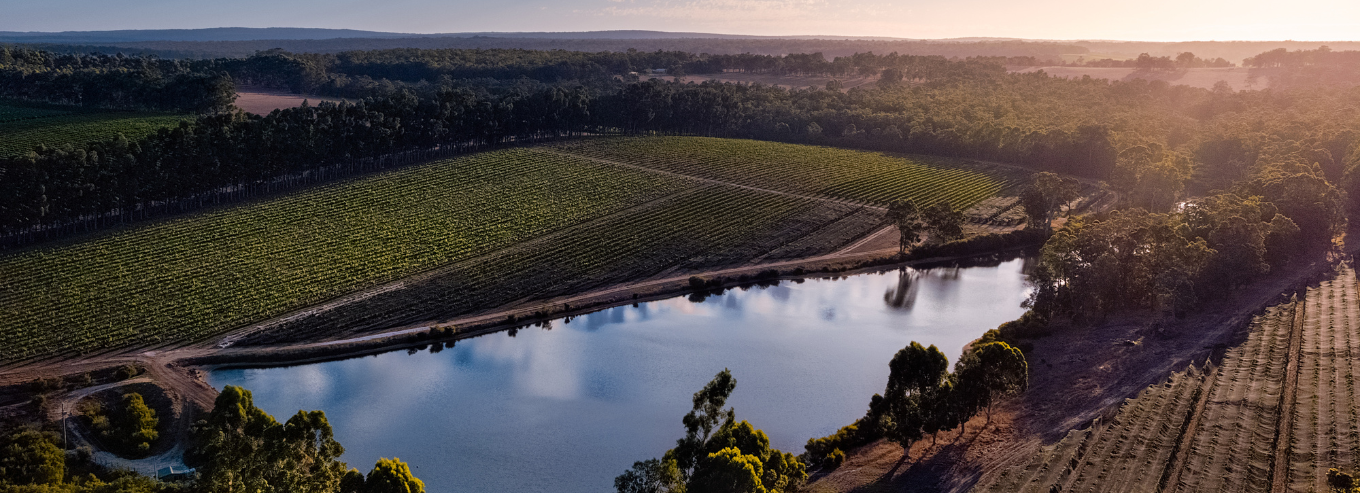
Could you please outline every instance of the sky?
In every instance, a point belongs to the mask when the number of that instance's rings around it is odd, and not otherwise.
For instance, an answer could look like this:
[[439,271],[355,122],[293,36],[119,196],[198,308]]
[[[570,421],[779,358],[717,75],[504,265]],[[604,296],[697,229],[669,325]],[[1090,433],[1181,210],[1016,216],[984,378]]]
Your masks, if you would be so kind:
[[1041,39],[1105,39],[1162,41],[1193,40],[1276,40],[1327,41],[1360,39],[1360,0],[905,0],[901,1],[751,0],[207,0],[0,0],[0,31],[45,31],[240,27],[310,27],[417,33],[504,31],[581,31],[629,29],[763,35],[835,35],[915,38],[1010,37]]

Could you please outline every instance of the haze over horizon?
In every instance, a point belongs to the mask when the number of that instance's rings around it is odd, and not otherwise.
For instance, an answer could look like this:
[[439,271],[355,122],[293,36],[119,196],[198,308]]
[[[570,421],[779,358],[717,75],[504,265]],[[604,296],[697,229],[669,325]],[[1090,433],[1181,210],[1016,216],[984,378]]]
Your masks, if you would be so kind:
[[920,38],[1000,37],[1067,40],[1095,39],[1141,41],[1238,40],[1256,41],[1277,40],[1323,41],[1355,40],[1360,29],[1360,2],[1332,0],[1298,0],[1283,9],[1278,2],[1262,0],[1156,0],[1114,5],[1068,0],[1037,0],[1023,5],[1002,0],[941,0],[829,2],[822,0],[511,0],[489,4],[475,1],[393,0],[382,2],[299,0],[242,0],[228,4],[202,1],[138,0],[117,3],[92,0],[50,0],[42,2],[2,0],[0,6],[9,14],[0,19],[0,31],[91,31],[137,29],[185,29],[223,27],[307,27],[414,33],[645,30],[779,36],[810,35]]

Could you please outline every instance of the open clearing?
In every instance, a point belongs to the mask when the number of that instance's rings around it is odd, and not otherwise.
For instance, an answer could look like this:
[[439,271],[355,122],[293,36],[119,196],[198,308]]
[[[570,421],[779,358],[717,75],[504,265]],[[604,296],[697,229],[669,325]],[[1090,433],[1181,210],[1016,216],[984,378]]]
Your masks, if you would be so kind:
[[266,115],[277,109],[283,109],[297,107],[306,101],[313,106],[320,102],[341,102],[340,98],[293,94],[286,91],[247,87],[237,88],[237,98],[235,102],[235,106],[247,112],[259,115]]
[[1079,78],[1086,76],[1096,79],[1121,80],[1125,81],[1134,79],[1161,80],[1173,85],[1186,85],[1199,88],[1212,89],[1217,82],[1222,81],[1226,83],[1234,90],[1257,89],[1265,87],[1268,81],[1263,79],[1253,82],[1249,80],[1250,69],[1239,67],[1217,68],[1196,68],[1171,71],[1139,71],[1133,68],[1079,67],[1057,66],[1047,67],[1025,67],[1014,71],[1021,73],[1028,73],[1042,70],[1050,76],[1068,78]]
[[56,106],[21,103],[7,103],[0,100],[0,158],[26,154],[40,145],[58,147],[68,144],[80,144],[111,139],[119,135],[133,141],[167,127],[176,125],[186,117],[159,113],[119,112],[93,112],[82,110],[66,109]]
[[682,77],[688,80],[716,80],[721,82],[750,84],[755,83],[782,87],[789,89],[805,89],[809,87],[825,88],[827,83],[833,80],[841,81],[843,91],[853,88],[867,86],[871,87],[880,78],[876,75],[872,76],[851,76],[841,77],[769,74],[738,72],[726,72],[721,74],[705,74]]
[[963,208],[1021,185],[1028,173],[1011,168],[953,160],[897,157],[877,153],[738,140],[659,137],[591,140],[491,152],[415,166],[328,185],[291,195],[99,234],[85,240],[19,251],[0,257],[0,357],[4,361],[79,354],[108,349],[186,344],[380,285],[384,289],[318,316],[305,317],[250,336],[243,345],[333,338],[571,293],[616,283],[750,262],[822,255],[844,247],[881,228],[885,201],[907,197],[923,204],[946,199]]

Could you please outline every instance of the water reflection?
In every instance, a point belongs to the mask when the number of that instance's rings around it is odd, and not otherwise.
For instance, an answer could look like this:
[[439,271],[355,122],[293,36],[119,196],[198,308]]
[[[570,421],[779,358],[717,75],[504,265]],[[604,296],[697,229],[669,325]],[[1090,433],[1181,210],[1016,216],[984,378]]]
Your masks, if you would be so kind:
[[919,288],[915,281],[920,274],[915,269],[907,268],[902,268],[899,273],[897,285],[886,292],[884,298],[888,306],[897,309],[904,309],[909,310],[914,306]]
[[276,416],[288,416],[300,409],[326,410],[350,464],[365,470],[379,457],[398,456],[409,462],[431,491],[597,492],[610,490],[613,478],[637,460],[659,456],[684,433],[679,419],[690,408],[690,396],[722,368],[731,368],[739,384],[730,402],[740,416],[768,432],[773,446],[798,454],[807,438],[826,435],[862,415],[870,396],[883,390],[892,354],[912,340],[936,345],[955,359],[963,345],[990,328],[1019,316],[1026,291],[1020,259],[993,259],[985,266],[909,270],[733,289],[693,302],[683,297],[613,308],[538,327],[469,339],[409,356],[403,352],[288,368],[219,370],[209,376],[213,386],[242,385],[254,391],[255,403]]

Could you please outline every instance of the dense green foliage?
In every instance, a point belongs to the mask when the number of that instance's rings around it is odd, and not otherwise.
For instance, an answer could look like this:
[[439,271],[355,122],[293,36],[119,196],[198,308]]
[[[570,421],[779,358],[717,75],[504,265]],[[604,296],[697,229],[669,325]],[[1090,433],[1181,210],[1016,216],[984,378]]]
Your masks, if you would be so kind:
[[[465,259],[645,202],[680,189],[682,183],[671,178],[538,151],[512,149],[400,170],[260,203],[121,231],[77,244],[32,250],[0,258],[4,276],[0,297],[0,359],[15,359],[70,350],[86,351],[136,342],[197,339],[255,320],[451,262]],[[42,328],[64,326],[60,334]]]
[[126,471],[105,471],[89,463],[88,453],[79,453],[68,456],[57,444],[61,439],[60,434],[21,427],[16,429],[3,430],[0,435],[0,492],[7,493],[173,493],[193,491],[180,484],[164,483]]
[[217,67],[218,61],[195,62],[149,57],[67,54],[0,46],[0,97],[52,102],[94,108],[175,110],[194,112],[207,112],[224,110],[234,101],[235,93],[229,77]]
[[20,430],[0,438],[0,482],[21,485],[35,484],[40,485],[55,485],[62,483],[65,473],[65,454],[47,435],[35,430]]
[[807,478],[803,463],[792,455],[771,448],[766,434],[745,421],[736,422],[734,409],[722,409],[736,385],[735,379],[726,368],[693,397],[693,408],[683,419],[687,435],[677,441],[677,446],[664,454],[663,458],[636,462],[631,469],[614,479],[618,493],[771,493],[795,491]]
[[358,470],[352,470],[341,482],[340,493],[424,493],[424,483],[412,475],[409,466],[398,459],[392,459],[380,458],[366,478],[360,481],[355,477]]
[[412,475],[408,466],[396,459],[380,459],[366,478],[338,460],[345,450],[333,437],[333,432],[323,411],[300,411],[283,424],[255,406],[250,391],[234,386],[226,386],[218,396],[209,417],[194,424],[191,448],[185,458],[198,465],[200,477],[194,486],[203,493],[243,491],[291,493],[424,493],[423,483]]
[[[1068,316],[1083,320],[1097,320],[1123,309],[1146,308],[1182,314],[1204,300],[1220,296],[1305,252],[1313,252],[1329,246],[1336,231],[1341,205],[1334,189],[1329,195],[1316,196],[1288,210],[1261,196],[1215,195],[1190,201],[1182,212],[1157,214],[1138,209],[1070,222],[1053,236],[1043,248],[1040,265],[1031,278],[1037,288],[1028,303],[1045,319]],[[1325,181],[1297,179],[1303,183],[1325,185]],[[1296,221],[1286,213],[1292,212],[1302,220]]]
[[91,416],[93,427],[106,447],[118,454],[131,457],[145,457],[149,452],[152,445],[159,437],[158,427],[159,421],[154,410],[149,408],[140,394],[134,392],[123,395],[120,401],[106,414],[97,411]]

